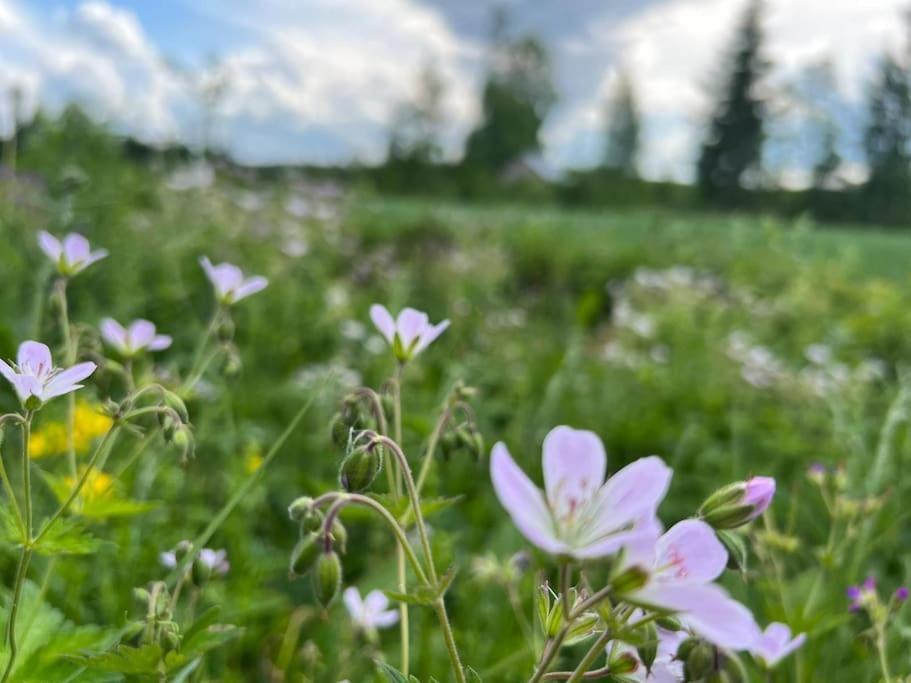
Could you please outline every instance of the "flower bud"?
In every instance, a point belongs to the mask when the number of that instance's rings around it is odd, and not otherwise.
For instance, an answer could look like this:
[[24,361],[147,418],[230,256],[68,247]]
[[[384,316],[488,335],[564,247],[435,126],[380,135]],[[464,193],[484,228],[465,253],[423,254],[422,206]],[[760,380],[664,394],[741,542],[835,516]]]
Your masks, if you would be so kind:
[[366,490],[374,481],[382,466],[382,458],[375,448],[364,447],[356,449],[346,456],[341,465],[339,479],[341,485],[347,492],[360,492]]
[[660,616],[656,619],[656,624],[663,629],[674,632],[680,631],[683,628],[681,623],[678,618],[668,615]]
[[303,496],[293,501],[288,510],[290,519],[300,524],[300,530],[302,535],[308,533],[317,531],[322,525],[323,521],[323,515],[321,511],[313,507],[313,500],[311,497]]
[[136,600],[144,604],[148,604],[148,603],[151,598],[150,593],[146,589],[139,587],[133,589],[133,595]]
[[[640,660],[648,671],[650,671],[657,655],[658,645],[658,637],[657,628],[654,622],[649,622],[644,627],[644,641],[637,649],[638,655]],[[616,673],[612,668],[612,673]]]
[[330,539],[331,537],[333,547],[343,554],[345,554],[347,545],[348,534],[346,529],[339,519],[335,518],[333,521],[330,532]]
[[648,571],[637,565],[625,569],[611,580],[611,585],[615,593],[620,595],[634,591],[644,586],[648,582],[649,576]]
[[586,612],[580,616],[574,621],[567,634],[564,643],[568,646],[572,645],[588,638],[594,634],[599,622],[598,614],[594,612]]
[[313,589],[316,599],[323,607],[327,607],[339,591],[341,585],[342,571],[339,557],[333,550],[326,553],[321,553],[317,559],[313,574]]
[[632,652],[618,648],[614,648],[608,658],[607,666],[609,671],[612,676],[618,676],[635,672],[639,667],[640,662]]
[[229,342],[233,339],[235,331],[235,324],[229,315],[223,315],[220,320],[216,328],[216,334],[219,341],[224,342]]
[[301,576],[307,573],[311,569],[322,549],[318,534],[313,531],[300,538],[292,551],[289,566],[289,573],[293,576]]
[[744,482],[739,482],[723,487],[711,495],[700,508],[699,513],[703,520],[717,530],[722,529],[733,529],[745,525],[763,513],[771,502],[775,492],[775,480],[770,477],[754,477]]
[[549,613],[551,608],[551,593],[548,585],[540,585],[535,595],[535,608],[539,623],[542,629],[546,634]]
[[[715,653],[713,647],[707,643],[699,641],[694,643],[690,647],[686,648],[687,652],[684,662],[684,667],[685,679],[688,681],[698,681],[704,679],[713,672],[715,663]],[[689,641],[685,641],[678,652],[678,658],[683,658],[681,652],[683,648]]]
[[176,413],[184,423],[188,423],[189,421],[188,411],[182,398],[173,392],[165,390],[163,396],[163,401],[165,405]]
[[174,432],[171,442],[179,452],[181,464],[185,464],[194,458],[195,452],[195,440],[190,431],[185,425],[180,425]]

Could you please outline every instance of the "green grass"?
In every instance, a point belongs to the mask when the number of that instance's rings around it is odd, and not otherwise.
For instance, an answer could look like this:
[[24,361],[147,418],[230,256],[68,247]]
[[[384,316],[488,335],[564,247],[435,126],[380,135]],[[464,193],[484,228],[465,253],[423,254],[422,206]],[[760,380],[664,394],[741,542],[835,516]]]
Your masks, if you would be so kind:
[[[246,477],[251,456],[264,452],[302,404],[319,392],[313,409],[233,515],[218,529],[210,545],[228,548],[232,572],[202,590],[198,602],[220,606],[219,620],[244,627],[238,640],[209,654],[191,680],[264,681],[280,672],[290,681],[370,680],[374,656],[397,663],[396,632],[384,632],[378,646],[361,644],[338,603],[326,617],[314,605],[308,580],[289,581],[285,567],[298,533],[285,511],[293,498],[334,489],[340,455],[329,439],[329,421],[346,388],[318,379],[328,369],[353,371],[377,388],[393,370],[388,356],[369,352],[369,304],[414,305],[453,325],[405,374],[405,448],[416,461],[446,390],[459,378],[480,390],[473,404],[487,446],[504,439],[527,472],[539,480],[540,442],[549,428],[562,423],[594,430],[606,441],[611,471],[642,455],[661,454],[676,470],[671,493],[660,511],[666,525],[689,515],[716,486],[756,473],[775,475],[781,487],[769,520],[792,541],[754,527],[751,571],[725,582],[765,623],[776,618],[810,634],[810,643],[780,670],[775,680],[826,681],[874,680],[876,656],[863,636],[864,619],[847,613],[844,588],[874,571],[886,591],[911,578],[908,556],[909,455],[903,424],[886,449],[886,486],[870,493],[866,482],[884,416],[898,388],[898,372],[911,356],[910,238],[903,234],[779,222],[771,218],[677,215],[656,210],[585,212],[522,206],[477,206],[350,196],[332,221],[295,218],[282,208],[294,189],[284,185],[245,187],[262,194],[263,206],[252,213],[237,207],[238,183],[222,180],[211,190],[178,194],[164,188],[160,175],[111,159],[86,168],[86,181],[66,195],[57,182],[64,166],[50,141],[22,163],[46,174],[48,188],[27,189],[1,203],[0,356],[11,357],[20,340],[33,336],[60,348],[53,310],[46,300],[50,274],[34,241],[38,229],[79,229],[112,255],[71,283],[72,318],[88,328],[106,314],[122,320],[146,316],[176,338],[173,349],[160,355],[161,372],[185,373],[210,311],[211,294],[196,260],[205,254],[271,277],[270,289],[237,306],[235,339],[243,369],[230,376],[217,366],[207,377],[213,392],[189,403],[198,443],[196,460],[184,471],[164,444],[156,441],[119,483],[131,498],[156,501],[154,510],[134,517],[89,522],[93,533],[109,542],[90,557],[61,557],[43,595],[40,639],[70,637],[96,624],[94,645],[110,642],[126,619],[142,616],[131,590],[165,576],[157,554],[200,532]],[[458,451],[436,463],[429,481],[429,495],[461,499],[429,519],[441,565],[454,564],[459,573],[448,600],[464,661],[491,681],[525,681],[533,661],[502,586],[471,571],[476,558],[490,552],[503,561],[526,546],[500,507],[489,484],[487,461]],[[857,519],[840,518],[837,552],[820,560],[829,527],[824,505],[804,471],[815,460],[847,468],[846,500],[875,499],[870,547],[858,547]],[[365,589],[395,587],[391,537],[373,519],[346,513],[351,549],[344,559],[345,581]],[[807,385],[805,348],[813,343],[829,344],[837,361],[852,369],[871,357],[883,361],[884,376],[869,381],[851,380],[821,398]],[[782,377],[763,389],[748,384],[726,349],[731,332],[742,331],[779,358]],[[445,654],[431,613],[415,609],[413,673],[446,681]],[[706,291],[681,285],[663,292],[628,283],[639,268],[664,270],[681,264],[712,280]],[[908,673],[907,616],[901,614],[890,645],[893,671]],[[646,337],[616,323],[621,300],[650,318],[653,333]],[[528,617],[536,574],[554,569],[546,557],[535,555],[532,568],[516,581]],[[120,395],[116,381],[102,372],[85,396]],[[9,586],[17,555],[10,545],[0,553],[0,570]],[[125,438],[108,461],[113,472],[128,459],[134,438]],[[36,461],[37,472],[63,472],[62,457]],[[11,437],[2,448],[9,470],[20,457]],[[53,494],[38,484],[38,510],[49,513]],[[41,413],[37,429],[61,417],[60,407]],[[39,583],[49,562],[37,558],[30,576]],[[0,410],[16,409],[12,392],[2,389]],[[606,345],[624,350],[630,362],[605,357]],[[290,241],[307,243],[304,256],[286,254]],[[809,608],[806,598],[818,576],[822,587]],[[99,350],[87,332],[85,352]]]

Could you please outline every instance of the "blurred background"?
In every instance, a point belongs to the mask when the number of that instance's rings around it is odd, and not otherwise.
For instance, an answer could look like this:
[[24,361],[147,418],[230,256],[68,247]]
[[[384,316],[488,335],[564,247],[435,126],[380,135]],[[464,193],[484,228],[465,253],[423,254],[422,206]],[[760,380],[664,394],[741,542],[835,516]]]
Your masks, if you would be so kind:
[[[150,318],[175,344],[141,369],[170,384],[188,370],[212,309],[212,293],[198,262],[203,255],[270,277],[271,287],[236,306],[236,358],[211,370],[189,401],[198,455],[186,470],[159,440],[138,457],[132,436],[117,445],[99,496],[118,496],[87,522],[104,543],[93,556],[34,561],[28,600],[35,617],[15,681],[135,680],[74,666],[75,653],[109,648],[142,610],[131,590],[166,575],[158,555],[203,529],[244,480],[263,477],[210,541],[227,552],[232,569],[193,598],[241,628],[230,645],[211,651],[185,681],[370,681],[375,657],[398,663],[396,629],[366,643],[337,603],[328,614],[315,607],[309,581],[288,579],[288,556],[298,537],[286,507],[296,496],[336,489],[340,450],[331,442],[329,424],[345,394],[360,383],[380,387],[393,370],[389,351],[367,318],[369,305],[414,306],[453,324],[405,373],[404,445],[415,460],[431,434],[439,405],[459,379],[479,390],[472,404],[487,448],[477,453],[451,440],[428,477],[434,550],[459,572],[448,600],[463,658],[488,682],[526,681],[534,657],[527,638],[535,580],[553,567],[544,556],[510,560],[527,547],[494,498],[487,476],[487,449],[503,439],[524,469],[540,482],[540,443],[550,427],[563,423],[594,430],[605,440],[611,472],[638,457],[659,453],[677,472],[661,516],[667,525],[687,516],[718,486],[754,474],[775,475],[780,489],[765,524],[750,529],[751,567],[725,583],[762,621],[783,620],[810,640],[770,678],[749,663],[751,681],[876,681],[877,656],[864,615],[850,612],[844,590],[872,573],[888,592],[911,579],[909,512],[911,381],[903,369],[911,356],[911,47],[906,0],[651,0],[499,2],[440,0],[0,1],[0,357],[11,358],[21,339],[43,339],[59,353],[62,343],[50,294],[53,268],[36,246],[37,231],[80,232],[111,255],[73,280],[68,296],[86,357],[99,358],[99,319]],[[344,513],[350,536],[344,580],[366,591],[395,583],[391,538],[370,518]],[[446,655],[430,613],[413,609],[413,671],[421,681],[446,680]],[[62,474],[62,407],[44,410],[36,427],[36,482]],[[894,672],[911,672],[907,609],[895,616],[889,642]],[[263,456],[302,403],[312,398],[313,408],[273,463],[260,472]],[[103,371],[80,397],[82,414],[91,415],[120,388]],[[17,566],[15,547],[0,539],[0,573],[8,587]],[[38,510],[50,510],[54,493],[39,485]],[[18,446],[7,439],[2,454],[12,472]],[[0,411],[16,410],[15,396],[3,387]],[[178,615],[185,630],[195,618],[191,610]],[[85,456],[100,431],[82,438]]]

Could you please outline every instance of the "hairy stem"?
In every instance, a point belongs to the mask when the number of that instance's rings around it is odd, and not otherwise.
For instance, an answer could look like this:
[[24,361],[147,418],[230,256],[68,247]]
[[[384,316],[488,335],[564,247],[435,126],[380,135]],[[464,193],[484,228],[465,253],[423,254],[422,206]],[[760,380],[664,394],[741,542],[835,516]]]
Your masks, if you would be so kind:
[[434,608],[437,614],[440,625],[443,631],[444,639],[448,651],[452,669],[458,683],[466,683],[466,679],[448,617],[442,595],[434,604]]
[[610,631],[606,629],[595,641],[578,665],[568,680],[571,683],[577,683],[583,680],[585,675],[589,670],[599,656],[604,654],[605,648],[611,637]]
[[[64,347],[64,366],[69,367],[74,364],[76,357],[76,347],[73,339],[69,316],[67,290],[67,278],[62,278],[57,281],[58,302],[60,313],[60,326]],[[67,405],[66,420],[67,442],[67,460],[71,475],[75,479],[77,475],[77,467],[75,449],[75,394],[71,392],[66,397]]]

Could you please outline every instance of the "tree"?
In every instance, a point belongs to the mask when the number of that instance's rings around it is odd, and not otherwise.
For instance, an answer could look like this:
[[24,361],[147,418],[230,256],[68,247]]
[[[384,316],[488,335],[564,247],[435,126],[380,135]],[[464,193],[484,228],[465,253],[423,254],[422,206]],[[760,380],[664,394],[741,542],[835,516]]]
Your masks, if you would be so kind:
[[711,200],[731,200],[737,196],[749,173],[759,171],[763,146],[765,108],[759,87],[769,66],[762,53],[761,0],[751,0],[735,40],[726,76],[723,80],[724,88],[710,123],[707,137],[702,147],[697,169],[698,183],[704,198]]
[[607,109],[607,136],[604,163],[606,168],[620,172],[624,175],[633,178],[638,177],[638,159],[641,127],[638,107],[632,82],[626,72],[621,72]]
[[882,61],[877,79],[870,91],[868,124],[864,137],[864,145],[869,171],[868,179],[863,188],[861,213],[864,217],[891,222],[904,222],[911,219],[911,122],[911,86],[908,67],[893,56],[886,56]]
[[482,117],[478,127],[470,134],[466,144],[465,165],[485,168],[497,173],[526,154],[540,150],[539,131],[556,97],[552,79],[550,59],[547,48],[534,36],[515,38],[507,36],[505,14],[495,14],[493,37],[489,61],[489,72],[482,96]]
[[440,161],[442,154],[440,138],[445,119],[443,108],[443,99],[445,92],[445,83],[435,64],[428,62],[422,69],[418,77],[417,90],[414,100],[401,105],[395,119],[390,139],[388,157],[390,161],[405,161],[423,165],[429,165]]

